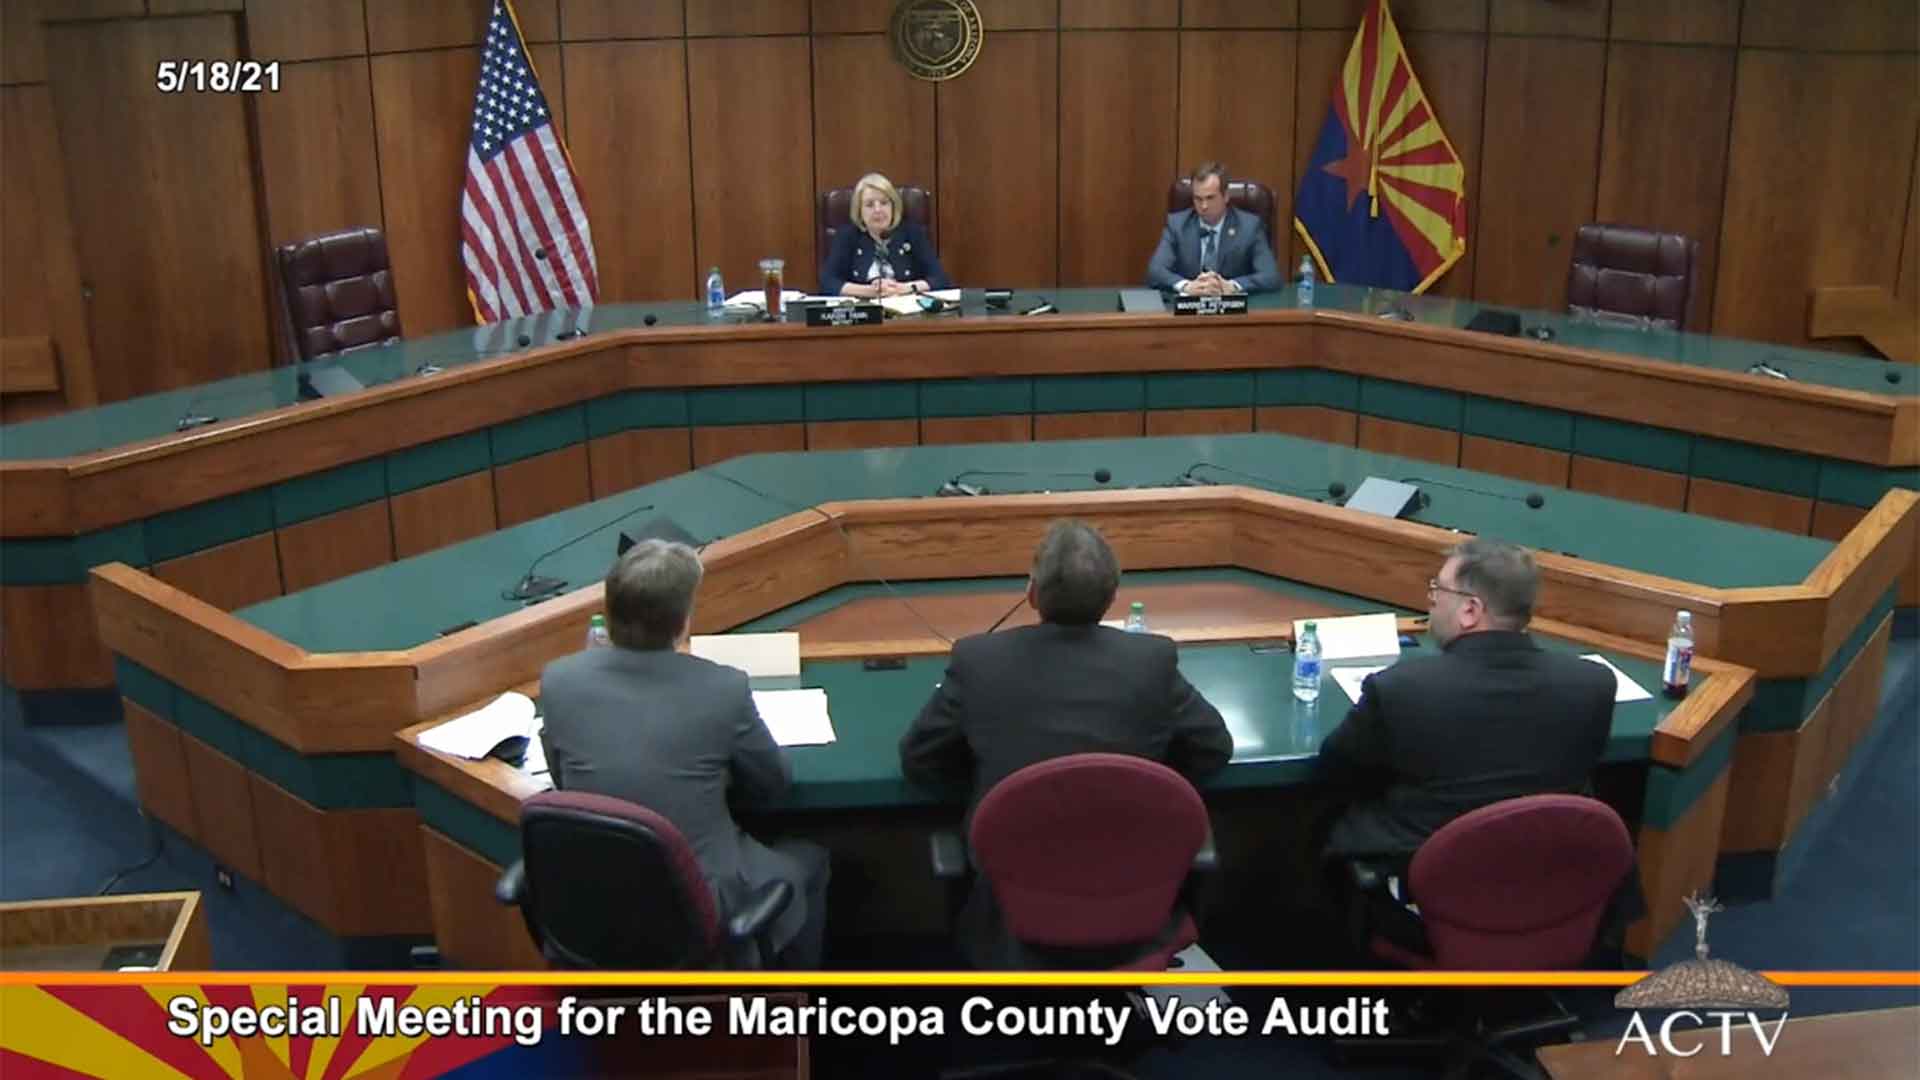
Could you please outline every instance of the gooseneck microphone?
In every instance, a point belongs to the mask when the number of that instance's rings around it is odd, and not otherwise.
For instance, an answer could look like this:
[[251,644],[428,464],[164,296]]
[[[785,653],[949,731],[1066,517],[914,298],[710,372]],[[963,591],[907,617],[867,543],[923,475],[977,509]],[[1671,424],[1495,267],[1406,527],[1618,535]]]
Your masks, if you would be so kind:
[[1254,482],[1265,489],[1279,493],[1318,499],[1322,497],[1338,500],[1346,494],[1347,488],[1343,481],[1336,480],[1329,482],[1323,490],[1282,484],[1271,478],[1227,467],[1208,461],[1202,461],[1194,464],[1174,479],[1173,486],[1214,486],[1217,482],[1194,474],[1203,468]]
[[[1545,503],[1544,496],[1538,492],[1529,492],[1524,497],[1458,484],[1449,483],[1421,477],[1408,477],[1401,479],[1400,483],[1436,486],[1480,495],[1488,497],[1523,503],[1531,509],[1541,509]],[[1431,498],[1422,490],[1417,496],[1418,508],[1424,508],[1431,504]]]
[[643,512],[654,509],[654,504],[646,504],[626,511],[547,551],[536,557],[516,584],[501,593],[503,600],[528,601],[545,599],[560,592],[568,583],[563,579],[537,576],[535,572],[539,565],[548,558],[608,528]]
[[984,633],[990,634],[998,630],[1027,600],[1024,590],[1019,599],[988,627]]
[[1031,479],[1042,478],[1090,479],[1099,484],[1107,484],[1112,478],[1111,471],[1103,467],[1090,473],[1025,471],[965,470],[946,481],[936,490],[936,495],[945,497],[960,496],[979,496],[993,493],[986,487],[969,482],[969,478],[1002,477]]

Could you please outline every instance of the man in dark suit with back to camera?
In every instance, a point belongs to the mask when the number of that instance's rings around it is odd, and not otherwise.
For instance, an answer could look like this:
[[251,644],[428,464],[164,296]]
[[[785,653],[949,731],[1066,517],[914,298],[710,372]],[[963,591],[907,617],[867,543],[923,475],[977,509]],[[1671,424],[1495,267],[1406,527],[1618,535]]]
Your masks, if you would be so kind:
[[1402,864],[1434,832],[1460,815],[1503,799],[1542,793],[1584,792],[1610,735],[1616,677],[1602,665],[1542,649],[1526,632],[1538,588],[1538,570],[1530,553],[1515,545],[1477,538],[1455,547],[1430,585],[1430,631],[1441,653],[1404,659],[1364,680],[1360,700],[1320,746],[1321,775],[1360,794],[1334,821],[1323,852],[1330,861],[1367,855]]
[[[1164,636],[1127,632],[1099,625],[1117,591],[1120,570],[1108,544],[1094,528],[1074,520],[1054,522],[1035,554],[1026,598],[1043,620],[1035,625],[967,637],[955,642],[945,676],[900,742],[901,767],[906,778],[930,788],[967,789],[967,815],[996,783],[1024,766],[1071,754],[1097,752],[1128,754],[1165,763],[1192,779],[1217,771],[1228,762],[1234,746],[1220,713],[1179,674],[1175,644]],[[977,967],[1001,967],[1016,963],[988,890],[978,881],[961,917],[963,943]]]
[[1264,223],[1256,215],[1228,204],[1228,179],[1224,166],[1215,161],[1200,165],[1191,176],[1193,209],[1170,213],[1148,268],[1148,285],[1185,295],[1231,295],[1272,291],[1280,286],[1281,277]]
[[548,664],[541,677],[541,704],[546,717],[543,738],[555,787],[622,798],[659,812],[686,836],[723,911],[736,911],[754,889],[775,878],[791,881],[797,894],[773,925],[772,944],[786,967],[817,970],[822,958],[829,863],[825,849],[801,840],[766,846],[745,833],[734,820],[727,800],[763,801],[784,793],[791,781],[791,767],[758,714],[744,672],[686,654],[695,591],[704,573],[697,554],[685,544],[645,539],[618,559],[605,581],[605,604],[611,648],[588,649]]

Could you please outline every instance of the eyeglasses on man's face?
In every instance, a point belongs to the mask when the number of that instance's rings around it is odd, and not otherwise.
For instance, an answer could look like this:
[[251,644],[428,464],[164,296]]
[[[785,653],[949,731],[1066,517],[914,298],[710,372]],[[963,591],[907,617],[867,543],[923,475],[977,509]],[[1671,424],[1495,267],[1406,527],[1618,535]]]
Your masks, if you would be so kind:
[[1444,585],[1436,578],[1429,578],[1428,589],[1429,600],[1434,599],[1437,593],[1445,592],[1465,598],[1479,600],[1477,594]]

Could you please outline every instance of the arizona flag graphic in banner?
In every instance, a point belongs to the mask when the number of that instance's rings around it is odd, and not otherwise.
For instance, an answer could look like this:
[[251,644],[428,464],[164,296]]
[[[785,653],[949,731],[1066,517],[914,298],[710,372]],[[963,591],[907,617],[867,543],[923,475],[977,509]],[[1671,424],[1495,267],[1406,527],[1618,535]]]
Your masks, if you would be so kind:
[[1442,129],[1411,66],[1385,0],[1375,0],[1366,12],[1334,87],[1333,99],[1297,195],[1294,225],[1315,258],[1324,280],[1421,292],[1429,287],[1466,252],[1466,204],[1463,164]]

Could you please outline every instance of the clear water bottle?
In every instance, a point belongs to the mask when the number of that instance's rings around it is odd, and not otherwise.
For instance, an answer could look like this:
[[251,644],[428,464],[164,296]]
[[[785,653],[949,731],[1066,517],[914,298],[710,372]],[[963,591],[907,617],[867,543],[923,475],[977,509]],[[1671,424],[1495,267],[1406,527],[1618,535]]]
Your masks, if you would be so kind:
[[1292,680],[1293,697],[1303,702],[1311,703],[1316,702],[1320,694],[1322,669],[1321,650],[1315,622],[1310,621],[1305,623],[1295,647]]
[[1311,255],[1303,255],[1300,263],[1297,284],[1297,307],[1310,308],[1314,306],[1316,271]]
[[709,313],[718,313],[724,308],[726,296],[722,278],[719,267],[715,266],[710,269],[705,282],[706,304]]
[[1663,694],[1670,698],[1683,698],[1688,691],[1695,645],[1690,612],[1683,610],[1677,612],[1675,621],[1669,633],[1663,671]]
[[611,642],[604,615],[598,614],[592,616],[586,637],[586,648],[594,648],[611,647]]
[[1125,631],[1131,633],[1147,633],[1147,627],[1143,602],[1136,601],[1131,604],[1124,626]]

